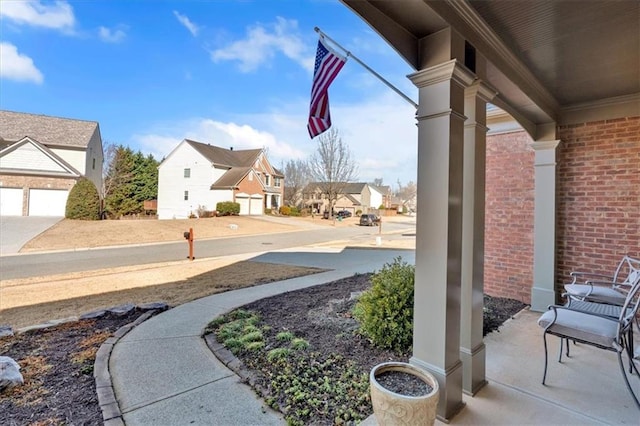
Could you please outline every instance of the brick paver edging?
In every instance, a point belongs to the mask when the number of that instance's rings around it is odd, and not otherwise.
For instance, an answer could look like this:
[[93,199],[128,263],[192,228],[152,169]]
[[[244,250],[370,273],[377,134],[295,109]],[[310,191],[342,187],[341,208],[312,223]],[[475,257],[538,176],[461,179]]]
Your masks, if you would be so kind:
[[112,350],[114,346],[119,340],[136,326],[140,324],[155,314],[160,309],[154,309],[144,313],[133,322],[121,327],[110,337],[103,342],[96,354],[94,365],[94,375],[98,400],[105,426],[125,426],[119,405],[115,397],[109,369],[109,361]]

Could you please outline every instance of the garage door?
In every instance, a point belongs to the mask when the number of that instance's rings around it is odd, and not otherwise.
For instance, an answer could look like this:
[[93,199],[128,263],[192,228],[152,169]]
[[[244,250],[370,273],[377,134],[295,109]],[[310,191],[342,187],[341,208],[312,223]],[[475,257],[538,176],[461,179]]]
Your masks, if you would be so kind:
[[263,213],[263,200],[262,196],[258,194],[259,195],[252,195],[250,200],[251,204],[250,205],[250,214],[255,215],[262,215]]
[[0,188],[0,216],[22,216],[23,194],[23,188]]
[[240,206],[240,210],[239,214],[242,215],[248,215],[250,211],[250,207],[249,202],[250,198],[248,197],[236,197],[236,201]]
[[64,217],[68,192],[67,190],[37,189],[29,189],[29,216],[57,216]]

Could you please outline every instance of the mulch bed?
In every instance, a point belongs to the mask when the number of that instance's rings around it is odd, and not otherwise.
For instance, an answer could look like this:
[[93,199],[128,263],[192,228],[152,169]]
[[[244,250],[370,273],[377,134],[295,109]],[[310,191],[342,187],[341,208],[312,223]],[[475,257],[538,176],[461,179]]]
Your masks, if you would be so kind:
[[135,309],[121,316],[109,312],[100,318],[75,321],[44,329],[34,330],[19,334],[0,338],[0,354],[15,359],[21,367],[20,371],[24,379],[24,385],[13,388],[0,394],[0,423],[4,425],[95,425],[102,424],[102,416],[97,397],[93,369],[96,353],[102,343],[122,326],[133,322],[146,311]]
[[[311,343],[307,354],[293,355],[293,364],[311,364],[326,360],[341,359],[354,364],[359,375],[366,375],[377,364],[389,361],[409,362],[410,353],[396,353],[374,347],[366,338],[356,332],[359,323],[350,315],[358,294],[370,287],[372,274],[360,274],[337,281],[262,299],[242,307],[243,310],[258,314],[261,327],[268,326],[265,335],[267,349],[279,346],[276,337],[279,332],[287,331]],[[303,401],[299,407],[289,399],[277,395],[271,388],[270,383],[275,375],[282,374],[283,365],[269,361],[260,351],[242,351],[237,354],[250,378],[249,383],[270,405],[284,412],[290,424],[306,424],[313,419],[313,424],[333,424],[344,419],[346,423],[372,415],[372,407],[362,404],[347,413],[327,409],[310,417],[301,413],[309,411]],[[484,335],[498,330],[505,321],[528,305],[513,299],[497,298],[484,295]],[[320,376],[327,373],[319,372]]]

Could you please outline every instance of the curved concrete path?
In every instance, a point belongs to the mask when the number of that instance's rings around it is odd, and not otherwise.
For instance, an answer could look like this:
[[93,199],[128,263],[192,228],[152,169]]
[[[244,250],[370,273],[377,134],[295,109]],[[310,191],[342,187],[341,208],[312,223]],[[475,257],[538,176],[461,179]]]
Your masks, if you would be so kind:
[[253,261],[331,268],[328,272],[217,294],[173,308],[142,323],[118,341],[111,352],[109,367],[113,386],[122,417],[108,423],[119,424],[121,419],[128,425],[278,425],[286,423],[279,414],[264,406],[249,387],[240,383],[240,379],[213,355],[201,337],[203,330],[212,319],[235,308],[259,299],[289,291],[329,282],[358,273],[374,272],[400,255],[410,263],[414,263],[414,252],[407,250],[386,250],[346,249],[342,251],[329,250],[271,252],[256,256]]

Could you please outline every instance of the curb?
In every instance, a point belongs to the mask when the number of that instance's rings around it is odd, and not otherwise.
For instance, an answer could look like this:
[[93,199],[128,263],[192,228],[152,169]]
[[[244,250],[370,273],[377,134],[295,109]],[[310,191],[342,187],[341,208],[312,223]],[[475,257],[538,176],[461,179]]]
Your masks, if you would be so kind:
[[143,313],[133,322],[121,327],[115,332],[113,336],[105,340],[97,351],[94,363],[94,376],[98,401],[102,414],[103,421],[105,426],[123,426],[125,425],[120,408],[113,387],[109,370],[109,359],[114,346],[119,340],[136,326],[147,320],[162,309],[154,309]]

